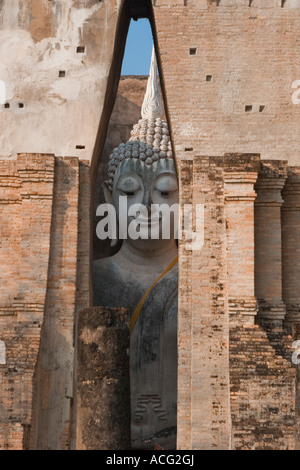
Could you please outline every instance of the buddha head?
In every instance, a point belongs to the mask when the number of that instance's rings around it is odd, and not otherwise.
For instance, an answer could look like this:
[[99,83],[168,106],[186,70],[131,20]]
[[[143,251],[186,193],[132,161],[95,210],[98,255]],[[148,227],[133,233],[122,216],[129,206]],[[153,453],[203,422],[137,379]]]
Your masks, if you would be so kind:
[[[155,55],[153,55],[149,80],[142,110],[142,118],[133,128],[130,139],[126,144],[122,143],[114,149],[109,158],[108,173],[108,179],[104,184],[104,192],[106,201],[114,205],[117,215],[120,213],[120,198],[125,196],[127,205],[127,228],[134,219],[139,223],[139,239],[153,239],[153,233],[155,238],[162,238],[163,214],[157,209],[157,205],[165,205],[170,207],[178,203],[178,187],[176,167],[172,151],[168,125],[162,118],[162,106],[160,97]],[[174,237],[174,213],[167,214],[170,218],[170,238]],[[137,209],[137,205],[142,205],[141,210],[136,211],[131,209]]]

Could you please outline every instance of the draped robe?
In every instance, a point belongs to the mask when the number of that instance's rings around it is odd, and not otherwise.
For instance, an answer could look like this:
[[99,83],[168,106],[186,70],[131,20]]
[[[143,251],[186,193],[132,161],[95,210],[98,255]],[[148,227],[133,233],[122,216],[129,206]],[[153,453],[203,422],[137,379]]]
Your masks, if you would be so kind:
[[[130,347],[131,427],[131,436],[132,448],[139,449],[154,449],[155,443],[167,450],[176,449],[177,405],[177,312],[178,266],[176,265],[157,282],[146,298],[131,334]],[[136,307],[150,285],[145,288],[145,283],[139,282],[138,278],[123,267],[119,266],[113,257],[95,261],[93,266],[94,306],[121,307],[128,308],[131,316]]]

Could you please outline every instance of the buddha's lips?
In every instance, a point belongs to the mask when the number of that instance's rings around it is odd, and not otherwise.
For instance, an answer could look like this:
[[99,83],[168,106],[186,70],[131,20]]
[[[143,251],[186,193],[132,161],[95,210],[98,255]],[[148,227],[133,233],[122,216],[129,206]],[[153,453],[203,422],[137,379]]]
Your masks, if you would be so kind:
[[145,218],[138,216],[137,217],[133,217],[133,219],[142,224],[147,224],[149,225],[155,223],[159,223],[162,219],[162,217],[161,216],[153,218]]
[[150,221],[152,220],[143,220],[135,219],[137,223],[141,226],[146,227],[151,227],[159,225],[160,221],[161,220]]

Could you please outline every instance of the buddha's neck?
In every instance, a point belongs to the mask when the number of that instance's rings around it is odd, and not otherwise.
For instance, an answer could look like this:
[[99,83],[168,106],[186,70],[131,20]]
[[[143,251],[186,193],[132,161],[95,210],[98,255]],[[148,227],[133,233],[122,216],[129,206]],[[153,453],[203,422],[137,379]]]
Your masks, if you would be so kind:
[[177,246],[175,240],[151,240],[151,245],[149,245],[149,241],[141,240],[134,241],[128,240],[124,240],[121,248],[118,254],[119,259],[134,266],[137,271],[142,271],[146,268],[149,272],[158,272],[163,268],[164,268],[177,256],[178,252]]

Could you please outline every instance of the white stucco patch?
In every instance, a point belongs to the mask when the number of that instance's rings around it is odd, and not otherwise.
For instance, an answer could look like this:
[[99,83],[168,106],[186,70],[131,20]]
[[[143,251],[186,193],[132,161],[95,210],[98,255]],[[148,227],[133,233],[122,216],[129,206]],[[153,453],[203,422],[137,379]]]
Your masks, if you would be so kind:
[[63,4],[61,4],[61,21],[58,23],[59,27],[57,31],[57,37],[68,38],[71,42],[78,41],[80,36],[80,28],[82,28],[85,22],[98,10],[102,7],[101,3],[97,4],[92,7],[88,9],[84,8],[77,9],[73,7],[73,0],[65,0]]
[[4,104],[6,101],[6,85],[4,81],[2,80],[0,80],[0,104]]
[[52,85],[51,89],[53,93],[60,95],[61,98],[67,100],[74,100],[78,99],[80,92],[81,92],[83,83],[77,78],[66,78],[63,80],[58,80],[52,84]]

